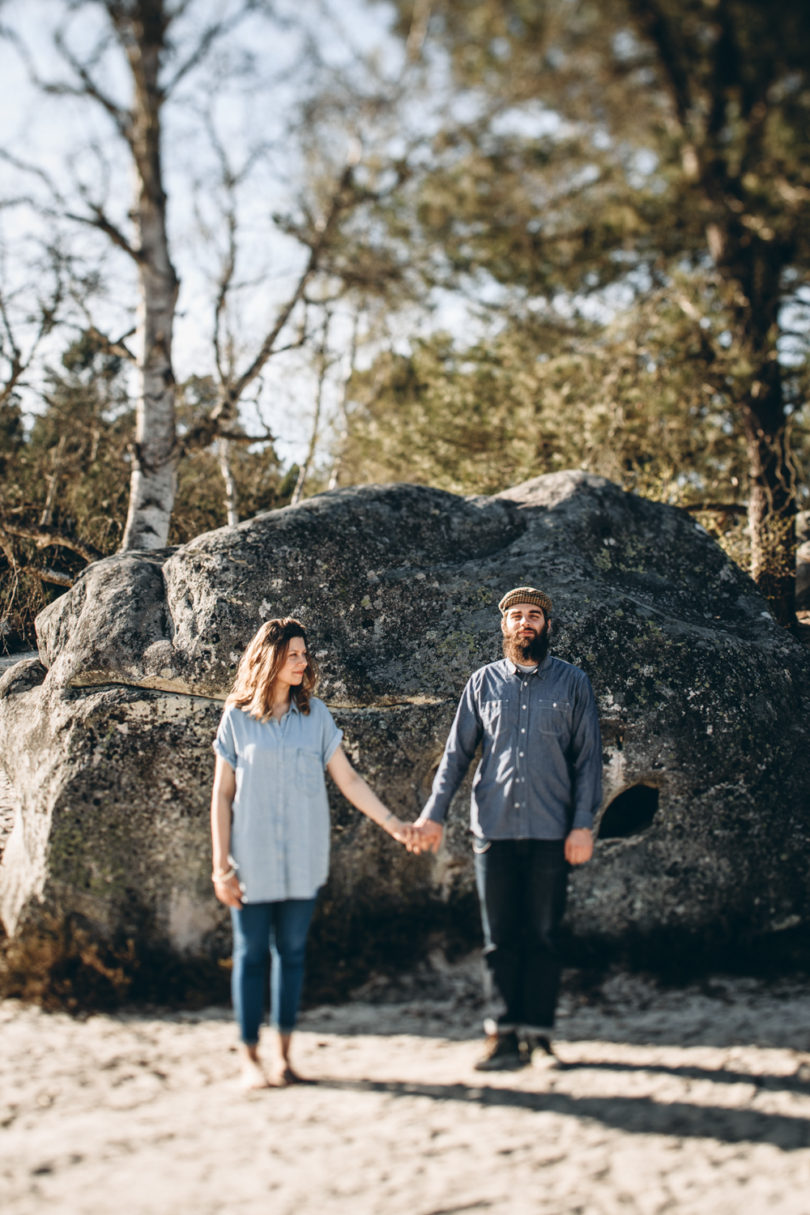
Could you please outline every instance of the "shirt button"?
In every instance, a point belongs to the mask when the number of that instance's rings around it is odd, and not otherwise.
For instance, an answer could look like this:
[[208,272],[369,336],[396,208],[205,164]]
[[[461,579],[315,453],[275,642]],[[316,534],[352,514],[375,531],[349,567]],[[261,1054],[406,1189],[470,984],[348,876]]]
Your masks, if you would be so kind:
[[519,754],[520,757],[524,757],[525,753],[521,751]]
[[526,710],[527,706],[525,704],[521,706],[524,711]]
[[521,733],[525,733],[526,732],[525,728],[522,728],[521,731]]

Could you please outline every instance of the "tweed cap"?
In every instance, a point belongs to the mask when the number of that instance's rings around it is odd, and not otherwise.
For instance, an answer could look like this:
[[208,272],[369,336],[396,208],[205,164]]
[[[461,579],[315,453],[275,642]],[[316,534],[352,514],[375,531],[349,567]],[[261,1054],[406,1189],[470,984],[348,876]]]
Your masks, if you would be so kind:
[[551,617],[552,607],[552,600],[547,594],[536,588],[528,586],[521,586],[508,591],[499,602],[499,610],[503,614],[512,606],[516,604],[527,603],[539,606],[547,617]]

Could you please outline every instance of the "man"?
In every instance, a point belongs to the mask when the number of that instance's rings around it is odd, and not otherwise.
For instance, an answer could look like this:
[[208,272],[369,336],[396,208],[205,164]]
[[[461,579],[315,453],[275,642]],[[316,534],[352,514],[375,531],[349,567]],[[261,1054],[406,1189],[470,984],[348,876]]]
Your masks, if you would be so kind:
[[427,804],[413,828],[412,850],[436,850],[441,843],[446,812],[481,742],[483,752],[472,783],[471,816],[475,870],[483,930],[486,985],[492,1013],[485,1021],[486,1049],[476,1066],[479,1070],[514,1068],[529,1063],[535,1048],[553,1056],[551,1041],[560,979],[559,928],[565,905],[568,867],[588,862],[593,852],[592,819],[601,799],[601,744],[597,710],[590,680],[578,667],[548,654],[552,602],[547,593],[525,585],[511,590],[499,601],[505,658],[476,670],[465,686]]

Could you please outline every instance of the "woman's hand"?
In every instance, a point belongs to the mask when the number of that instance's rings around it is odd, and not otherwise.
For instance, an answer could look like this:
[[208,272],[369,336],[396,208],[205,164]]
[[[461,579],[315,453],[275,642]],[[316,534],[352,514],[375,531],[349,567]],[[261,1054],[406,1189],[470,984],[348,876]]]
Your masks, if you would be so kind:
[[395,817],[390,824],[386,823],[385,826],[393,838],[405,847],[408,851],[412,851],[412,846],[414,838],[414,830],[412,824],[402,822],[402,821]]
[[230,833],[233,803],[236,787],[236,772],[227,761],[217,754],[211,804],[212,855],[213,865],[212,879],[217,899],[229,907],[242,908],[241,890],[236,871],[230,859]]
[[218,900],[229,907],[242,908],[241,888],[236,873],[232,872],[228,877],[213,875],[214,891]]

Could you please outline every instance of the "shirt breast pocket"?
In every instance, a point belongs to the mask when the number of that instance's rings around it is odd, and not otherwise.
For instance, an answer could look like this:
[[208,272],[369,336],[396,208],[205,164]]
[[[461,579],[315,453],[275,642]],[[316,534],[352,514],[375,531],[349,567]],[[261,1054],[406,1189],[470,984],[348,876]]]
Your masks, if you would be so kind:
[[566,735],[569,729],[570,713],[570,703],[560,700],[543,700],[536,704],[535,709],[537,728],[541,734],[559,737]]
[[297,787],[304,796],[308,797],[317,795],[324,785],[323,764],[319,753],[305,749],[298,749],[296,759],[296,767]]

